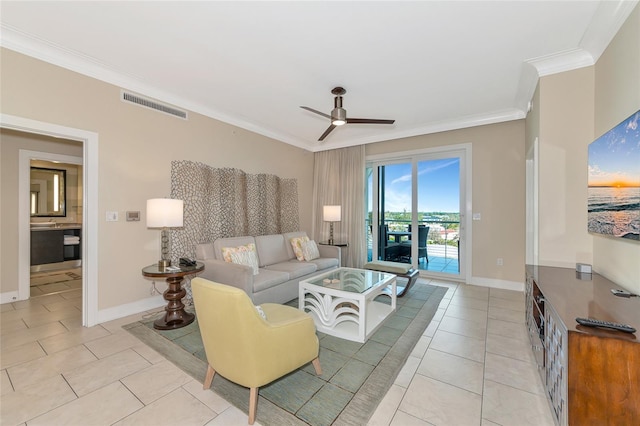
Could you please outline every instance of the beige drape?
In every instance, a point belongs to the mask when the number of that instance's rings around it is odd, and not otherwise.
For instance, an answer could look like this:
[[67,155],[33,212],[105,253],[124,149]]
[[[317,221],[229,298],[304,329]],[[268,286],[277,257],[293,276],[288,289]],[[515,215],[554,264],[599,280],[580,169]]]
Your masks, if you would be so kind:
[[322,212],[324,205],[341,205],[341,221],[334,224],[334,241],[348,243],[348,247],[343,249],[343,266],[352,267],[362,267],[366,259],[365,224],[365,204],[364,200],[365,188],[365,150],[363,145],[359,146],[319,152],[314,155],[313,224],[312,234],[317,241],[327,241],[329,236],[329,223],[323,221]]

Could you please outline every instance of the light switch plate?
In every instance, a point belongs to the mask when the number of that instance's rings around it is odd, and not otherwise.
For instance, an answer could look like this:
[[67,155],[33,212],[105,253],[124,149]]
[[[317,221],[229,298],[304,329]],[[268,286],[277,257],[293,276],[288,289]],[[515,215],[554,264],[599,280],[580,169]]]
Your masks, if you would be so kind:
[[481,213],[473,213],[472,218],[474,221],[478,221],[481,220]]
[[116,211],[107,211],[106,214],[106,221],[110,222],[114,221],[118,221],[118,212]]

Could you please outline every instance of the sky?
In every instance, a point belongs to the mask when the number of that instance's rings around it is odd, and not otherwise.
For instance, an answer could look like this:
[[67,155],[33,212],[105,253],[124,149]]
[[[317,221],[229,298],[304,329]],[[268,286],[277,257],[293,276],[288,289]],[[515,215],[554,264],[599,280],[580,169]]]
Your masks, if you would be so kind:
[[622,187],[635,186],[640,186],[640,111],[638,111],[589,145],[589,175],[588,182],[589,186],[618,186]]
[[[458,158],[447,158],[443,159],[422,161],[418,163],[418,212],[459,212],[459,174],[460,163]],[[393,212],[411,211],[411,163],[386,165],[386,179],[385,210]]]

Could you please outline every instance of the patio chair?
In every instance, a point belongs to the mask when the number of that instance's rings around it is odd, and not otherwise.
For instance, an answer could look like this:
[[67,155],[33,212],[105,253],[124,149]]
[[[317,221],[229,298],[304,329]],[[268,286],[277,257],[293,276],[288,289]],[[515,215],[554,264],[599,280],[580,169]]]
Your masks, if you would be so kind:
[[194,304],[206,355],[208,366],[203,388],[208,389],[211,385],[216,372],[228,380],[244,387],[250,388],[248,424],[255,422],[259,388],[311,362],[317,374],[322,374],[318,357],[319,344],[314,323],[310,315],[290,306],[270,303],[262,303],[260,312],[244,291],[234,287],[217,283],[198,277],[191,281]]
[[423,256],[428,264],[429,261],[427,247],[427,243],[428,235],[430,227],[428,226],[419,226],[418,233],[418,262]]
[[[418,230],[418,261],[420,261],[420,258],[425,258],[426,262],[429,262],[427,247],[427,243],[428,235],[430,227],[423,225],[419,225]],[[410,262],[411,240],[407,242],[401,244],[401,252],[406,259]]]
[[389,241],[388,231],[388,225],[380,225],[379,232],[379,249],[381,253],[382,260],[389,261],[393,261],[397,260],[400,256],[400,245],[394,241]]

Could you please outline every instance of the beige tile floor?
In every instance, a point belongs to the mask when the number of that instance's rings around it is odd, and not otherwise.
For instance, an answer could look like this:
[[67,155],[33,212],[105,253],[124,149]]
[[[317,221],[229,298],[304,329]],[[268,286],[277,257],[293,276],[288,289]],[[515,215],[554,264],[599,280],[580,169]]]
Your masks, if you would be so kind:
[[[242,425],[247,423],[246,415],[212,391],[202,389],[202,385],[120,327],[150,313],[132,316],[89,328],[81,327],[81,295],[79,289],[56,294],[34,297],[29,300],[1,305],[0,366],[0,422],[3,426],[23,425]],[[553,425],[552,419],[530,351],[524,327],[524,302],[522,293],[438,282],[431,283],[449,288],[440,308],[395,382],[370,420],[369,425]]]
[[66,292],[72,290],[82,289],[82,268],[72,268],[59,270],[31,273],[30,290],[30,296],[32,297],[50,294]]

